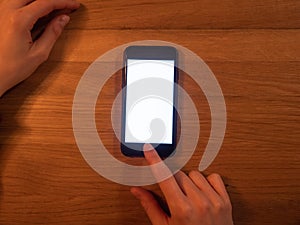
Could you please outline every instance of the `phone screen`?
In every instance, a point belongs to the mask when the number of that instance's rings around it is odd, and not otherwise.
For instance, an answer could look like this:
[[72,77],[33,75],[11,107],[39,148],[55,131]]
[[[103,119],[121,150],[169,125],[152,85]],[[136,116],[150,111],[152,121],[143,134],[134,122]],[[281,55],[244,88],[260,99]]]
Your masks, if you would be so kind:
[[[175,74],[174,70],[175,64],[175,60],[168,60],[127,59],[126,90],[125,140],[126,143],[149,143],[172,144],[173,130],[173,112],[174,90]],[[134,88],[134,83],[139,85],[138,91]],[[147,93],[151,88],[151,96]],[[143,80],[146,82],[138,82]],[[160,84],[159,88],[156,87]]]

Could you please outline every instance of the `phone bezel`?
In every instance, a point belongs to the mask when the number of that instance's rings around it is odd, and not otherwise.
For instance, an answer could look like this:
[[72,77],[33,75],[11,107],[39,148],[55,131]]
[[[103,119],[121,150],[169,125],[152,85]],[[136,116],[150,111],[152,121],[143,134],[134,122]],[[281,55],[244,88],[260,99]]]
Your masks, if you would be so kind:
[[[172,140],[172,144],[149,143],[156,146],[156,150],[160,156],[164,158],[167,157],[173,153],[176,147],[177,143],[177,110],[176,112],[177,105],[178,93],[177,89],[178,79],[178,54],[176,48],[169,46],[130,46],[125,49],[123,57],[124,66],[122,72],[122,112],[121,135],[121,151],[125,156],[132,157],[144,157],[143,148],[144,143],[131,143],[126,142],[126,145],[124,145],[125,141],[126,105],[127,66],[127,59],[148,60],[174,60],[175,64],[174,69],[174,78],[173,113],[173,121]],[[140,150],[134,150],[138,148]]]

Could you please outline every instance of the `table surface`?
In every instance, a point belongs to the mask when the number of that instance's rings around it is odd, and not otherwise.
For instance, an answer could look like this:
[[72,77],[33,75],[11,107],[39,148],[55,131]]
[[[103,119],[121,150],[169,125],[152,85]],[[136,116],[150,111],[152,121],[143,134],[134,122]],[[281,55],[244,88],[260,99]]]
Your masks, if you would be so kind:
[[[300,175],[299,151],[300,139],[300,43],[300,1],[292,0],[267,0],[263,1],[237,0],[181,0],[177,1],[163,0],[124,0],[82,0],[83,6],[72,15],[72,20],[57,43],[48,61],[41,66],[30,78],[5,94],[0,101],[0,224],[141,224],[151,224],[139,203],[129,192],[129,187],[111,182],[98,174],[85,162],[75,142],[72,127],[72,102],[77,85],[84,72],[96,58],[113,48],[132,41],[145,40],[164,40],[184,46],[199,55],[209,66],[218,80],[224,94],[227,108],[227,128],[222,148],[216,159],[204,173],[209,174],[216,171],[222,175],[227,185],[233,206],[234,221],[236,225],[264,224],[283,225],[300,224]],[[121,85],[119,73],[108,80],[99,96],[96,117],[99,134],[107,148],[120,158],[119,146],[110,124],[110,107]],[[210,120],[207,102],[201,90],[189,76],[184,76],[180,83],[196,103],[201,124],[201,131],[197,151],[183,169],[186,172],[197,168],[210,133]],[[146,188],[160,194],[158,185],[151,185]]]

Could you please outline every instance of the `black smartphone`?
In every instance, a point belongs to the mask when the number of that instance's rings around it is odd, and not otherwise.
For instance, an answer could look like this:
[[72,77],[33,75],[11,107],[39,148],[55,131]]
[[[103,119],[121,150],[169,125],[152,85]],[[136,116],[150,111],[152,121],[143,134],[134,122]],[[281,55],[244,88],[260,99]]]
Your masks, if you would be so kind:
[[168,46],[130,46],[125,49],[124,54],[124,65],[122,73],[122,110],[121,151],[125,156],[134,157],[144,157],[143,146],[147,142],[153,145],[160,156],[164,158],[172,154],[176,148],[177,134],[177,94],[178,72],[177,64],[178,62],[178,54],[176,48]]

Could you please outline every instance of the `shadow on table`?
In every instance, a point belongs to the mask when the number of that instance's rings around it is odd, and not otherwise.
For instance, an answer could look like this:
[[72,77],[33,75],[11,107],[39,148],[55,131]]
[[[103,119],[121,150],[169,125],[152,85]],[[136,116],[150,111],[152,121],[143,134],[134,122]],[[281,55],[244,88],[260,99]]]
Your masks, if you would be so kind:
[[238,190],[238,187],[228,184],[228,182],[226,182],[227,184],[227,189],[229,193],[232,205],[233,215],[233,220],[235,225],[244,224],[250,224],[253,222],[254,216],[254,212],[253,210],[245,200],[242,193]]
[[[26,100],[29,96],[34,95],[35,91],[42,82],[47,78],[46,74],[41,74],[39,68],[32,76],[25,81],[21,83],[7,92],[3,95],[0,101],[0,202],[3,194],[3,181],[4,173],[6,162],[9,158],[14,146],[18,144],[18,136],[20,133],[24,133],[24,130],[19,122],[22,117],[22,107],[26,104]],[[46,63],[40,67],[48,66],[49,73],[60,62],[56,62],[49,65]]]

